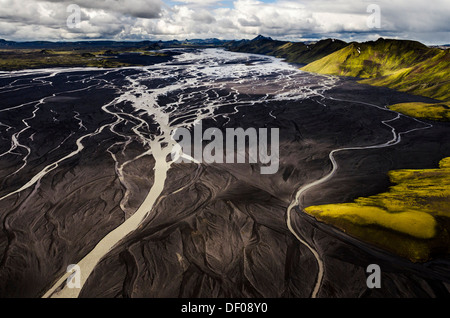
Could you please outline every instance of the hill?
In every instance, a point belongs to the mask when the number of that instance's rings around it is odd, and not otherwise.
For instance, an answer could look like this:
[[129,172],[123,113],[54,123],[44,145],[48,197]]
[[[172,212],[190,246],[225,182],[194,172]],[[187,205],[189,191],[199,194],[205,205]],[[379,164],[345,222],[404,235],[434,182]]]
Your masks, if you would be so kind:
[[389,40],[380,38],[379,40],[362,43],[354,42],[342,49],[309,64],[301,69],[305,71],[325,74],[358,77],[364,79],[359,82],[377,86],[383,86],[403,91],[446,101],[450,101],[450,82],[449,78],[450,62],[450,50],[428,47],[418,42],[402,40]]
[[259,35],[251,40],[247,40],[231,41],[225,44],[225,47],[231,51],[238,52],[250,53],[259,54],[263,54],[268,55],[273,52],[278,48],[289,42],[274,40],[270,37],[266,37]]
[[322,40],[315,43],[307,44],[300,42],[291,42],[275,40],[260,35],[252,40],[231,41],[224,46],[231,51],[249,53],[269,55],[285,59],[287,62],[301,64],[307,64],[322,58],[347,46],[347,43],[339,40],[331,39]]

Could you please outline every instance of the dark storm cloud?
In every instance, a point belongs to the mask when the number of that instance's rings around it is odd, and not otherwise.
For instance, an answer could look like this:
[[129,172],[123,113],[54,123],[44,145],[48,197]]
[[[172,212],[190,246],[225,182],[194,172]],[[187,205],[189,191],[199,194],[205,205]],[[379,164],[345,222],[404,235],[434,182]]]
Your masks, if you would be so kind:
[[163,2],[160,0],[90,0],[65,0],[61,1],[57,0],[45,0],[45,2],[52,2],[60,4],[63,3],[67,6],[71,4],[76,4],[83,8],[92,9],[101,9],[106,11],[124,14],[139,18],[144,18],[149,19],[154,18],[158,18],[160,14]]
[[248,18],[247,19],[243,18],[239,18],[238,21],[241,26],[248,27],[246,26],[256,27],[261,26],[261,22],[258,17],[254,16]]

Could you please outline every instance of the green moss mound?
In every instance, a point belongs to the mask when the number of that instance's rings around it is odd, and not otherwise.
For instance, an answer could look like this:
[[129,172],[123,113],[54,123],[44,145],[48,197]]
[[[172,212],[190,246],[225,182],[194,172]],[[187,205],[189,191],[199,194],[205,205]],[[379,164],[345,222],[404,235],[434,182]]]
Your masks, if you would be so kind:
[[387,192],[365,198],[363,197],[356,199],[354,203],[335,204],[309,207],[304,210],[318,220],[337,227],[351,235],[357,238],[416,262],[427,261],[435,255],[450,253],[450,157],[442,160],[438,169],[406,170],[398,170],[389,172],[390,181],[395,184]]
[[389,109],[393,110],[412,117],[431,120],[450,122],[450,102],[444,103],[438,103],[434,104],[424,103],[414,102],[416,103],[406,103],[396,104],[389,107]]

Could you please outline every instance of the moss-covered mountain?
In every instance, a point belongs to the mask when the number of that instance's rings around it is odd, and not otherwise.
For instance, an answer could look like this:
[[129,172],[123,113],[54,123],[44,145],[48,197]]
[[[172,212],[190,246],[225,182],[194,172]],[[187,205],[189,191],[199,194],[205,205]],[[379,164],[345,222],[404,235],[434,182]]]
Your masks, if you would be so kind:
[[344,48],[309,64],[301,69],[306,71],[324,74],[358,77],[363,78],[362,83],[378,86],[384,86],[402,91],[446,101],[450,100],[450,49],[431,48],[414,41],[381,39],[363,43],[351,43]]
[[290,42],[274,40],[269,37],[264,37],[260,35],[259,36],[250,41],[231,41],[225,45],[230,51],[268,55],[282,58],[291,63],[303,64],[307,64],[322,58],[347,46],[347,43],[336,39],[326,39],[315,43],[307,44],[300,42]]

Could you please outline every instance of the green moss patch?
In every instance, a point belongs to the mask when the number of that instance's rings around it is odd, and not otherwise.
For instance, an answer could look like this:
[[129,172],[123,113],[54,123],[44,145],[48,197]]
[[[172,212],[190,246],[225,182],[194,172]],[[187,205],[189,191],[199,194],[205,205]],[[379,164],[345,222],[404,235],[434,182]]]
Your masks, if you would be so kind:
[[406,103],[396,104],[389,107],[389,109],[399,112],[403,114],[417,118],[440,121],[450,121],[450,102],[446,103],[438,103],[434,104],[424,103],[414,102],[416,103]]
[[352,236],[407,258],[414,262],[430,260],[435,254],[450,253],[450,240],[449,236],[450,226],[450,158],[445,158],[440,163],[440,169],[404,170],[398,170],[389,172],[390,181],[396,184],[387,192],[368,197],[357,198],[353,203],[336,204],[308,207],[304,211],[313,216],[318,220],[337,227]]

